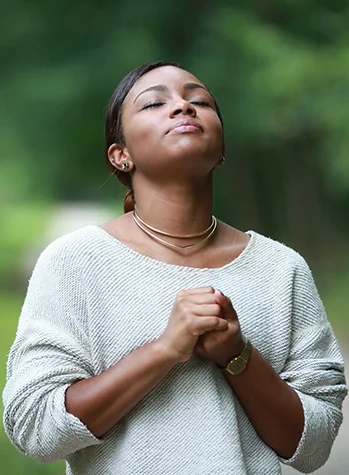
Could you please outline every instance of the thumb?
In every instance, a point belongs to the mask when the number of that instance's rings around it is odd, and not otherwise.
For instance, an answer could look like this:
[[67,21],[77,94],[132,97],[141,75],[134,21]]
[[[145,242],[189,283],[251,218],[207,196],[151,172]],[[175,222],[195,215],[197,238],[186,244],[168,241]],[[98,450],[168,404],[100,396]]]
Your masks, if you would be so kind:
[[215,290],[215,292],[216,302],[220,305],[222,317],[228,320],[236,321],[237,319],[237,314],[235,310],[229,297],[225,296],[222,291],[218,290]]
[[223,331],[228,329],[228,323],[227,319],[223,317],[218,319],[217,324],[215,328],[216,331]]

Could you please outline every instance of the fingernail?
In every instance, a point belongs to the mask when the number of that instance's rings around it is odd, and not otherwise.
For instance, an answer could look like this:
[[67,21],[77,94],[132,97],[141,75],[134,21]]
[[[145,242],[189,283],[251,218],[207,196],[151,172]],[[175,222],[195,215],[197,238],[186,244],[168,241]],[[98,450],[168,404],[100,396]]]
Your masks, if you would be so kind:
[[225,295],[221,290],[217,289],[221,294],[221,295],[225,297]]

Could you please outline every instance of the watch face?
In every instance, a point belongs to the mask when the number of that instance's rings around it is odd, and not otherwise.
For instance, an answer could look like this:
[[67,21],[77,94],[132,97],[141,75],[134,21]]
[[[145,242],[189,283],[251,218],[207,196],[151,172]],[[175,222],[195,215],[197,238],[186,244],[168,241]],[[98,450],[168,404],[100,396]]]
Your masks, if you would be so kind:
[[245,348],[241,354],[233,359],[228,363],[226,367],[226,371],[233,375],[236,375],[241,373],[246,367],[248,363],[252,350],[252,346],[251,341],[247,339]]
[[246,366],[246,361],[245,361],[241,358],[237,358],[237,359],[233,361],[228,365],[227,370],[233,374],[238,374],[242,372],[245,368]]

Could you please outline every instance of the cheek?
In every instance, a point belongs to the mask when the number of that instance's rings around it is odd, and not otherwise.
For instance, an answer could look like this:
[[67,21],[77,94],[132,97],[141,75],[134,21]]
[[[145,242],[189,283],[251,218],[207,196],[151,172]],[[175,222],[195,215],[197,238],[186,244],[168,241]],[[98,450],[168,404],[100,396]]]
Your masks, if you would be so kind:
[[146,120],[136,120],[130,121],[124,129],[124,133],[125,141],[127,147],[131,154],[137,156],[147,154],[147,150],[151,150],[153,146],[158,140],[156,130],[157,129]]
[[216,114],[214,120],[213,128],[218,136],[223,136],[223,132],[222,125],[220,121],[218,116]]
[[223,135],[223,131],[221,123],[218,118],[218,122],[216,119],[211,125],[212,135],[211,135],[215,144],[221,147],[223,143],[224,140]]

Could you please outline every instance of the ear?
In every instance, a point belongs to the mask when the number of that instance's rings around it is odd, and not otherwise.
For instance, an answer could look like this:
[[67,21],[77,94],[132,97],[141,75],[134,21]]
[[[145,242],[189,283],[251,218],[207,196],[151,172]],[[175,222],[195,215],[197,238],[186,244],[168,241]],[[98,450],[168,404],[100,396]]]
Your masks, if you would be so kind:
[[125,172],[125,165],[128,172],[134,169],[134,164],[130,155],[128,151],[127,147],[118,145],[114,143],[109,147],[108,152],[108,158],[113,167],[114,167],[118,170]]
[[224,140],[223,139],[222,146],[222,151],[221,155],[224,156],[225,156],[226,152],[226,145]]
[[225,143],[223,140],[222,145],[222,152],[220,157],[216,165],[214,166],[218,167],[222,166],[225,162]]

